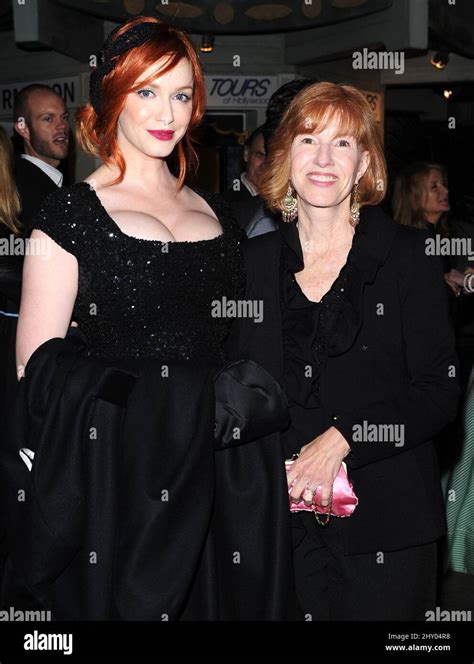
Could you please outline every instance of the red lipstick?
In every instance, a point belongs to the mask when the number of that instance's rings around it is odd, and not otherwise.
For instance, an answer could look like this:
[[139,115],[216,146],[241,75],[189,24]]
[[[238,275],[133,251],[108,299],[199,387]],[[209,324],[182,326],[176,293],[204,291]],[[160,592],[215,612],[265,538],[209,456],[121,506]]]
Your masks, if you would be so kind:
[[174,130],[147,130],[150,134],[159,140],[161,140],[166,141],[171,139],[175,133]]

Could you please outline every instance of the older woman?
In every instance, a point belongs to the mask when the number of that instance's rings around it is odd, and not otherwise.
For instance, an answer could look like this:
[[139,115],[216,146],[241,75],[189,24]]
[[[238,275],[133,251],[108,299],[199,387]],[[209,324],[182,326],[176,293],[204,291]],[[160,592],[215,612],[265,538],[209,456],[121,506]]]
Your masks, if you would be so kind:
[[332,517],[326,527],[309,512],[291,514],[297,595],[305,619],[424,619],[426,611],[435,605],[438,538],[445,533],[445,519],[435,451],[431,440],[456,413],[458,393],[453,336],[447,310],[446,295],[439,258],[425,255],[425,232],[398,225],[376,206],[384,196],[386,170],[378,128],[364,96],[351,86],[322,82],[306,87],[292,101],[271,144],[260,191],[270,208],[284,214],[278,231],[248,241],[245,251],[248,277],[247,298],[264,302],[264,322],[240,321],[235,351],[264,365],[285,385],[293,421],[283,437],[284,457],[299,453],[287,476],[291,501],[314,501],[316,488],[321,506],[329,506],[334,481],[344,460],[359,503],[349,518]]

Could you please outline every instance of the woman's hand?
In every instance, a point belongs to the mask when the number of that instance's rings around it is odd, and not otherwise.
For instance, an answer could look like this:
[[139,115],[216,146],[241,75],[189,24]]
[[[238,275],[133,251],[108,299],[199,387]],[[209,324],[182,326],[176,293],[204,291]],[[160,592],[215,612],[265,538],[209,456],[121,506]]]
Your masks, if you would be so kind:
[[342,461],[350,451],[350,447],[344,437],[335,427],[331,427],[311,442],[301,448],[300,455],[292,465],[287,475],[288,485],[291,489],[290,496],[296,502],[300,500],[302,495],[306,503],[309,492],[313,493],[321,485],[321,505],[326,507],[329,503],[334,481],[339,471]]
[[445,273],[444,277],[446,282],[450,287],[453,291],[456,296],[460,294],[463,285],[464,275],[463,273],[455,269],[453,269],[446,273]]
[[474,268],[467,268],[464,273],[461,272],[455,269],[451,270],[444,275],[446,281],[456,295],[460,294],[463,288],[464,284],[464,279],[466,274],[471,274],[474,272]]

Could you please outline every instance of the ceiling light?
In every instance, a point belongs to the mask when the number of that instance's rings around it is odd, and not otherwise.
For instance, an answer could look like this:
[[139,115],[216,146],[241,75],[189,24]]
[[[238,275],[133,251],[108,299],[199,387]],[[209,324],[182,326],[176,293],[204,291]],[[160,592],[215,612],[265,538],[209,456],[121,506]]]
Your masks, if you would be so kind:
[[439,69],[443,69],[448,64],[449,60],[449,53],[446,51],[438,51],[433,55],[431,59],[431,63],[435,68]]
[[202,36],[202,40],[200,50],[204,53],[209,53],[213,51],[214,49],[214,35],[210,34],[207,34]]

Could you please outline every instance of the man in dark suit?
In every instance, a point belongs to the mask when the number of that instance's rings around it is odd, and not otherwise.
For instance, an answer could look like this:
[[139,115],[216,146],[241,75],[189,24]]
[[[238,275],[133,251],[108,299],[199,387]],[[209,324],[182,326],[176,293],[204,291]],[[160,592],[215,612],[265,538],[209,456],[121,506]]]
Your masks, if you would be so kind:
[[23,140],[23,152],[15,161],[15,178],[21,201],[21,219],[24,235],[29,236],[31,232],[31,221],[40,208],[43,200],[51,192],[62,186],[64,176],[58,168],[61,161],[67,157],[69,142],[69,128],[67,108],[61,96],[48,86],[40,84],[25,86],[17,95],[14,104],[14,114],[15,130]]
[[[245,175],[248,180],[260,179],[263,162],[253,169],[249,162],[252,155],[252,150],[256,152],[256,158],[261,153],[266,156],[271,142],[277,130],[284,113],[292,100],[303,88],[312,83],[315,79],[299,78],[288,82],[275,91],[269,101],[266,111],[266,119],[265,124],[255,130],[244,145],[254,146],[244,150],[244,158],[247,163],[247,171],[241,178]],[[279,216],[270,211],[265,205],[263,200],[257,192],[253,195],[251,189],[240,187],[239,192],[231,191],[226,192],[222,195],[232,206],[237,219],[249,238],[267,233],[277,229]]]
[[243,159],[246,164],[246,170],[241,173],[239,180],[235,182],[235,186],[228,190],[222,193],[222,197],[230,204],[240,226],[245,228],[254,215],[261,201],[258,195],[258,187],[262,169],[266,155],[262,127],[258,127],[250,135],[247,139],[244,145]]
[[[64,101],[56,92],[46,85],[34,84],[24,87],[17,95],[14,102],[14,116],[15,130],[22,140],[22,154],[17,157],[14,164],[16,184],[20,198],[21,208],[20,220],[22,234],[27,238],[31,233],[31,223],[47,195],[62,186],[63,175],[57,168],[61,160],[65,159],[68,153],[69,133],[68,114]],[[13,322],[18,315],[18,308],[21,295],[21,278],[22,258],[9,256],[0,267],[0,308],[2,314],[0,322],[3,326],[1,368],[9,371],[2,376],[1,392],[8,403],[1,404],[7,409],[14,398],[12,379],[15,384],[15,340],[16,326]],[[0,586],[2,585],[3,567],[3,559],[6,544],[0,527]],[[0,419],[2,430],[5,426],[3,413]]]

